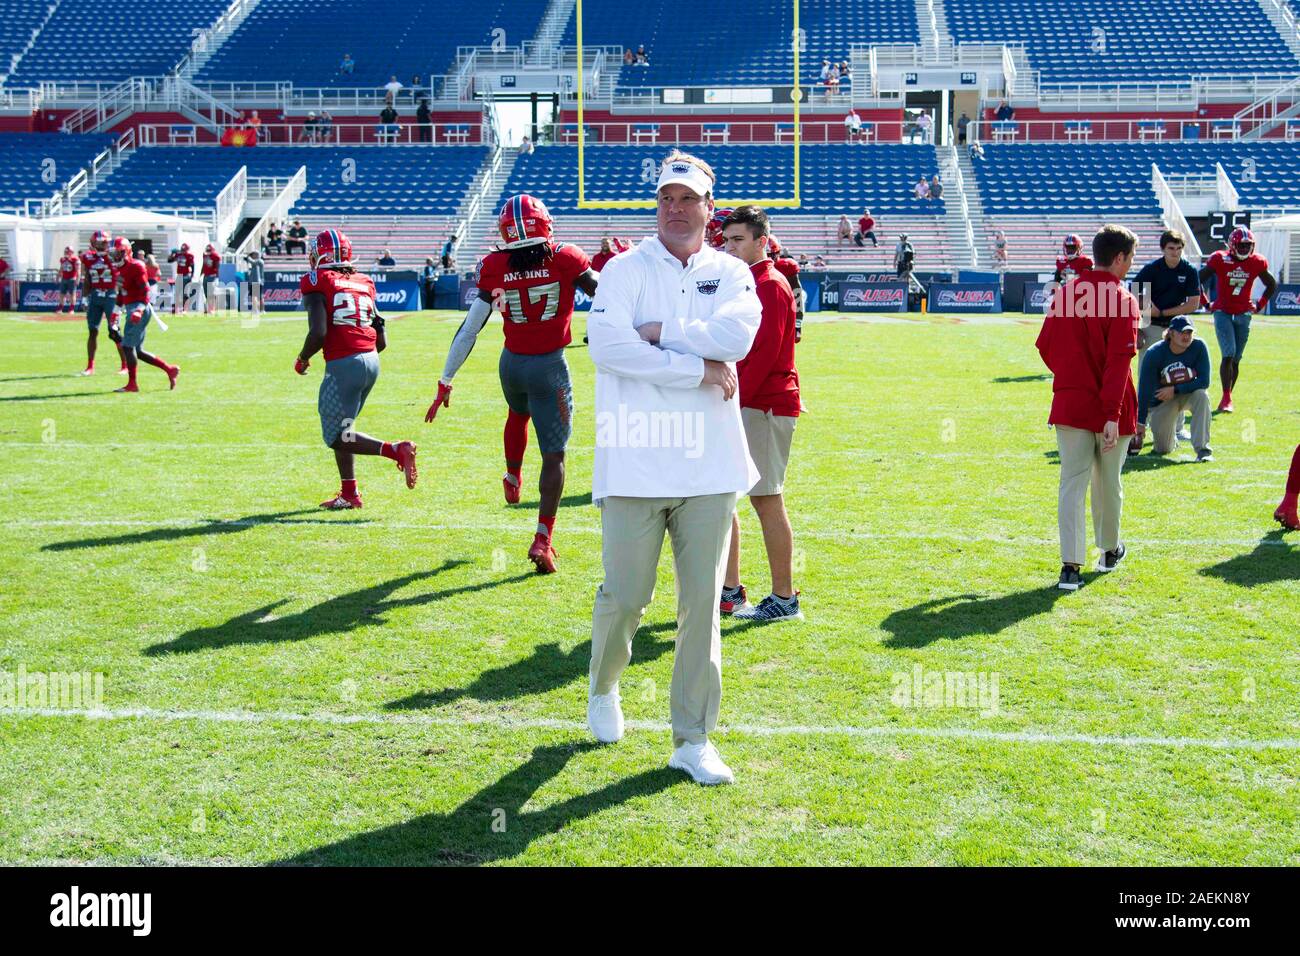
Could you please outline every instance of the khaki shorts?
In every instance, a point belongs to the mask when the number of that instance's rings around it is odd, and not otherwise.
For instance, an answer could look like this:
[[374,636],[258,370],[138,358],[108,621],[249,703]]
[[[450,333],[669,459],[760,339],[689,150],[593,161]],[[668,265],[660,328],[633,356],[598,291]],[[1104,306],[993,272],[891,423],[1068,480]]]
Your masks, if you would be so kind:
[[794,430],[798,419],[792,416],[780,416],[753,408],[742,408],[742,418],[750,454],[760,474],[760,479],[748,493],[751,497],[781,494],[783,490]]

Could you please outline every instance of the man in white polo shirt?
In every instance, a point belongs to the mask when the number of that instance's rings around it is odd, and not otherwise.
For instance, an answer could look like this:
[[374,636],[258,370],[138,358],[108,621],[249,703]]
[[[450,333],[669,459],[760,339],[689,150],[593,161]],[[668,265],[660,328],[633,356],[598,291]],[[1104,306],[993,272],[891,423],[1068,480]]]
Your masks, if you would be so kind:
[[592,499],[601,507],[604,578],[594,601],[588,723],[596,739],[609,744],[621,738],[624,727],[617,682],[631,658],[633,637],[652,598],[665,532],[672,541],[678,601],[678,630],[670,697],[674,751],[668,764],[704,784],[732,783],[734,777],[707,736],[717,723],[721,694],[721,647],[718,596],[723,582],[733,513],[738,495],[753,486],[760,476],[749,455],[739,407],[734,363],[748,355],[759,326],[762,311],[751,272],[741,261],[704,244],[704,231],[714,212],[712,168],[697,158],[675,151],[663,162],[657,185],[657,233],[606,265],[588,319],[589,352],[597,370],[595,396],[596,426]]

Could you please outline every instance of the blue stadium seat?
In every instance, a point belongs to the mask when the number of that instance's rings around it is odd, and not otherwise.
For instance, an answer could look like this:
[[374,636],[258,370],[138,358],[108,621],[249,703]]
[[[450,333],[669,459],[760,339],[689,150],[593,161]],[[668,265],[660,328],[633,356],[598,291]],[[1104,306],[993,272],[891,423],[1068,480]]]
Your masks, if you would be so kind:
[[109,145],[114,137],[109,134],[7,133],[0,137],[0,207],[19,207],[26,199],[46,199]]
[[[431,75],[444,75],[454,62],[457,46],[488,46],[497,27],[505,31],[505,42],[514,46],[532,38],[547,6],[546,0],[487,0],[452,6],[420,0],[385,0],[379,8],[369,0],[263,0],[199,73],[200,81],[289,81],[304,87],[379,87],[395,74],[404,85],[417,73],[427,83]],[[351,75],[340,75],[337,68],[345,53],[350,53],[356,67]]]
[[1024,41],[1031,66],[1040,71],[1043,82],[1054,83],[1178,80],[1201,74],[1231,75],[1300,73],[1300,63],[1257,3],[1234,0],[1129,0],[1121,4],[1097,0],[944,0],[950,32],[955,40],[993,42]]
[[[448,215],[454,212],[487,153],[486,147],[370,146],[311,147],[269,146],[244,148],[159,146],[139,149],[80,205],[83,209],[125,206],[166,209],[209,206],[241,166],[247,165],[249,176],[289,177],[301,166],[307,166],[308,188],[295,206],[296,214],[313,216],[371,214],[412,215]],[[340,172],[343,159],[355,160],[356,181],[345,182]]]
[[[801,213],[854,213],[867,204],[879,215],[941,215],[944,211],[943,201],[916,199],[912,190],[920,175],[930,178],[938,172],[933,148],[917,145],[843,143],[804,146],[801,155]],[[793,152],[790,146],[749,145],[735,146],[704,145],[690,151],[712,165],[719,176],[719,198],[769,200],[793,195]],[[653,199],[653,185],[646,180],[646,158],[662,159],[669,148],[628,145],[590,145],[586,147],[586,190],[588,200]],[[502,196],[525,191],[541,197],[553,213],[587,212],[577,209],[577,149],[570,146],[544,146],[518,158]]]
[[1102,143],[1080,144],[1051,143],[985,146],[986,159],[974,163],[986,213],[991,216],[1093,214],[1100,211],[1117,215],[1160,215],[1160,209],[1151,185],[1151,167],[1154,162],[1167,174],[1214,174],[1216,162],[1222,164],[1247,207],[1300,205],[1300,144],[1275,141],[1245,143],[1198,141],[1182,143]]
[[[634,51],[644,43],[650,66],[622,66],[619,87],[790,84],[793,74],[793,5],[791,0],[755,0],[740,7],[726,0],[693,0],[687,5],[629,2],[625,0],[584,0],[584,45],[614,45]],[[920,36],[913,4],[881,0],[840,0],[812,3],[801,0],[800,24],[807,41],[800,58],[804,83],[817,82],[823,58],[837,62],[848,59],[850,43],[919,43]],[[576,16],[570,22],[562,42],[567,46],[576,44]],[[688,12],[691,21],[687,29],[681,20]]]
[[[5,85],[14,88],[35,86],[42,80],[105,81],[115,83],[134,75],[161,75],[172,69],[188,51],[195,28],[208,28],[226,9],[230,0],[186,0],[185,4],[164,0],[132,0],[128,3],[61,3]],[[27,0],[28,6],[37,6],[36,0]]]

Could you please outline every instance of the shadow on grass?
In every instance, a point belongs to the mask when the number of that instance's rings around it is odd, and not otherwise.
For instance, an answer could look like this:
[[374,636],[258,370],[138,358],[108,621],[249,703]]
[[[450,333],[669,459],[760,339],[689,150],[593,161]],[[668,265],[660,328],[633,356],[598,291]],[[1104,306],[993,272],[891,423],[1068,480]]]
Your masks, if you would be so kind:
[[688,780],[683,774],[663,767],[646,771],[539,810],[526,812],[523,808],[538,790],[562,772],[572,757],[599,747],[594,743],[537,747],[527,761],[472,796],[449,813],[432,813],[351,837],[278,861],[276,865],[385,865],[420,866],[477,865],[518,857],[536,840],[559,832],[581,820],[621,805],[634,798],[653,795]]
[[1283,581],[1300,579],[1300,550],[1286,540],[1284,532],[1280,529],[1268,533],[1255,547],[1251,553],[1239,555],[1215,565],[1200,569],[1198,573],[1219,579],[1238,586],[1251,587]]
[[[1069,593],[1052,586],[992,597],[975,594],[965,594],[935,599],[889,614],[880,625],[891,635],[883,642],[890,647],[920,647],[941,639],[955,639],[978,635],[994,635],[1026,619],[1049,611],[1058,600]],[[1085,584],[1093,579],[1097,575],[1085,575]]]
[[[563,496],[560,502],[560,507],[579,507],[592,504],[592,500],[590,492],[586,493]],[[535,500],[530,501],[522,501],[518,504],[510,507],[532,509],[539,507],[541,501]]]
[[[534,647],[530,656],[482,673],[469,685],[420,692],[386,703],[388,710],[413,710],[438,707],[466,698],[482,701],[504,701],[557,690],[588,674],[591,655],[591,642],[586,641],[564,652],[556,641]],[[641,626],[634,637],[632,662],[639,663],[655,660],[675,649],[676,620]],[[758,622],[742,621],[723,629],[723,640],[742,631],[761,626]],[[667,640],[645,640],[659,634],[668,634]]]
[[109,395],[113,392],[106,390],[86,391],[74,393],[45,394],[12,396],[0,396],[0,402],[48,401],[71,398]]
[[312,508],[292,511],[251,515],[235,519],[206,519],[204,524],[189,526],[169,526],[105,537],[78,539],[44,545],[40,550],[53,552],[82,549],[157,542],[235,533],[265,524],[356,524],[369,523],[369,519],[341,520],[327,517],[304,518],[296,517],[304,515],[321,515],[320,509]]
[[57,373],[55,374],[49,374],[18,376],[0,377],[0,383],[43,380],[56,379],[67,379],[73,377],[78,377],[76,373]]
[[1002,376],[994,378],[990,381],[997,384],[1027,383],[1047,381],[1051,379],[1051,375],[1046,373],[1041,374],[1037,374],[1018,376]]
[[395,599],[388,596],[411,583],[422,581],[469,562],[450,559],[433,570],[412,573],[332,598],[298,613],[280,617],[267,617],[288,602],[283,599],[249,611],[214,627],[193,629],[169,641],[149,646],[143,653],[150,656],[218,649],[241,644],[258,644],[299,641],[327,634],[345,634],[364,624],[383,624],[385,612],[398,608],[420,606],[463,594],[475,593],[504,585],[530,580],[536,576],[532,571],[505,578],[486,581]]

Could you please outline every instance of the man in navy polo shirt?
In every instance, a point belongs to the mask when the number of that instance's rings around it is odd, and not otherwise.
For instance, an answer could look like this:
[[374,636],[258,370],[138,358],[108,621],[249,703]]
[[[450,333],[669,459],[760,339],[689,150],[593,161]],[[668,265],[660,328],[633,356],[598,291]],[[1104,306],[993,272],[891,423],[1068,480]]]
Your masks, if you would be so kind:
[[[1138,362],[1139,375],[1147,349],[1162,340],[1172,318],[1193,313],[1199,306],[1200,284],[1196,269],[1182,258],[1185,241],[1183,236],[1178,230],[1166,230],[1161,237],[1162,256],[1145,265],[1136,276],[1134,289],[1145,309],[1149,306],[1149,324],[1140,329],[1138,340]],[[1133,436],[1129,449],[1129,455],[1137,455],[1142,449],[1142,434]]]

